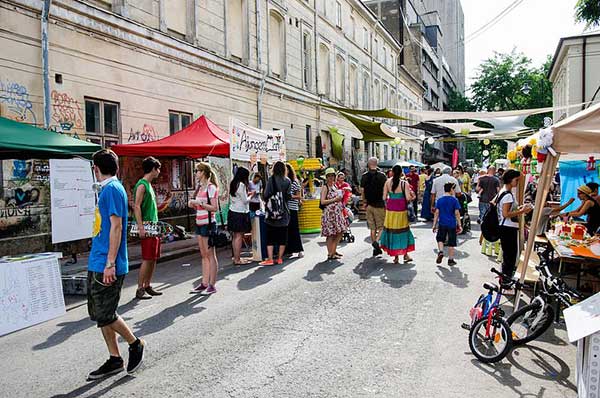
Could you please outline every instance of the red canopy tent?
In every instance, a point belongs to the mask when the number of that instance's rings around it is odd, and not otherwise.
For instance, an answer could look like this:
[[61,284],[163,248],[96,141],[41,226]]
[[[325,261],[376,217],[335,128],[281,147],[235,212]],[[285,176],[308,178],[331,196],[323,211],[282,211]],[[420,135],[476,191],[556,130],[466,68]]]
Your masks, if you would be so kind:
[[204,116],[202,116],[185,128],[167,137],[147,143],[114,145],[110,148],[120,156],[125,156],[144,157],[148,156],[181,158],[196,159],[208,156],[215,156],[228,157],[230,152],[229,139],[229,134]]

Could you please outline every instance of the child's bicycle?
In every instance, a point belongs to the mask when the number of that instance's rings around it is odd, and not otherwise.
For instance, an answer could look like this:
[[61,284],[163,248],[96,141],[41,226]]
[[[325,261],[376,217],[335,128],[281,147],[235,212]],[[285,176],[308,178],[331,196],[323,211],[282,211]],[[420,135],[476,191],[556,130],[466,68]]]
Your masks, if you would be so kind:
[[490,271],[498,275],[499,285],[492,283],[484,283],[483,287],[488,290],[488,295],[481,295],[475,305],[470,311],[471,324],[464,324],[461,326],[469,331],[469,346],[471,351],[481,362],[488,363],[496,362],[502,360],[509,352],[512,347],[512,332],[508,323],[504,318],[505,313],[500,307],[500,303],[504,287],[507,286],[520,288],[519,282],[500,272],[493,267]]

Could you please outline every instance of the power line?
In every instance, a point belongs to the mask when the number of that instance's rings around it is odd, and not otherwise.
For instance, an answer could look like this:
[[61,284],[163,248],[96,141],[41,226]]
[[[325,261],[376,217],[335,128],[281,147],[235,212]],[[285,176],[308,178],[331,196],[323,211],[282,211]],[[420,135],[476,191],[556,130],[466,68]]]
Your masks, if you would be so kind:
[[497,15],[488,22],[475,31],[470,34],[465,38],[465,42],[471,41],[481,34],[482,34],[489,29],[495,25],[513,10],[521,4],[525,0],[515,0],[508,6],[504,9]]

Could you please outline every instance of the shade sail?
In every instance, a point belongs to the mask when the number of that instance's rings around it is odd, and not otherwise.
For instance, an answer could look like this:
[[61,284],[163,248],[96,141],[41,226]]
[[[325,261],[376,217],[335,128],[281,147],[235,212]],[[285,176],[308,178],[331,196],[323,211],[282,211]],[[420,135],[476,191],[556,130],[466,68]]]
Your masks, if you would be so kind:
[[25,159],[34,158],[38,159],[59,158],[66,158],[76,156],[90,157],[95,152],[101,149],[99,145],[91,143],[62,134],[38,128],[28,124],[21,123],[8,119],[0,117],[0,159]]
[[363,135],[363,141],[367,142],[384,141],[389,141],[394,139],[395,137],[386,134],[381,130],[382,123],[378,122],[374,122],[342,112],[339,113],[352,122],[355,126]]
[[349,108],[339,107],[329,105],[325,104],[318,104],[321,106],[341,112],[353,115],[359,115],[363,116],[383,118],[387,119],[408,120],[407,118],[397,115],[385,108],[376,110],[365,110]]
[[558,152],[576,153],[583,154],[600,152],[600,103],[598,103],[563,120],[553,125],[552,128],[554,135],[553,143],[552,147]]
[[329,127],[329,131],[331,135],[332,141],[332,154],[335,158],[339,160],[343,160],[344,156],[343,157],[344,149],[343,150],[344,135],[338,132],[340,131],[335,127]]
[[143,157],[147,156],[166,157],[175,157],[195,159],[202,158],[208,156],[219,156],[228,157],[230,150],[228,133],[216,125],[204,116],[202,116],[185,128],[167,137],[147,143],[116,145],[111,148],[120,156],[132,156]]

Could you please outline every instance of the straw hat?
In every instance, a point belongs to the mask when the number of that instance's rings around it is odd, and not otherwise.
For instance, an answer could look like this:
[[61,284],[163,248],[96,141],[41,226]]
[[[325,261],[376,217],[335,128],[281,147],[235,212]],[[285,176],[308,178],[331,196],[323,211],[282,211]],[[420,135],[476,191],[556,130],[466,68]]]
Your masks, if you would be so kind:
[[334,174],[335,176],[336,172],[335,169],[330,167],[325,170],[325,176],[327,176],[331,174]]
[[592,194],[592,190],[587,185],[583,185],[578,188],[577,187],[577,191],[586,195],[591,196]]

